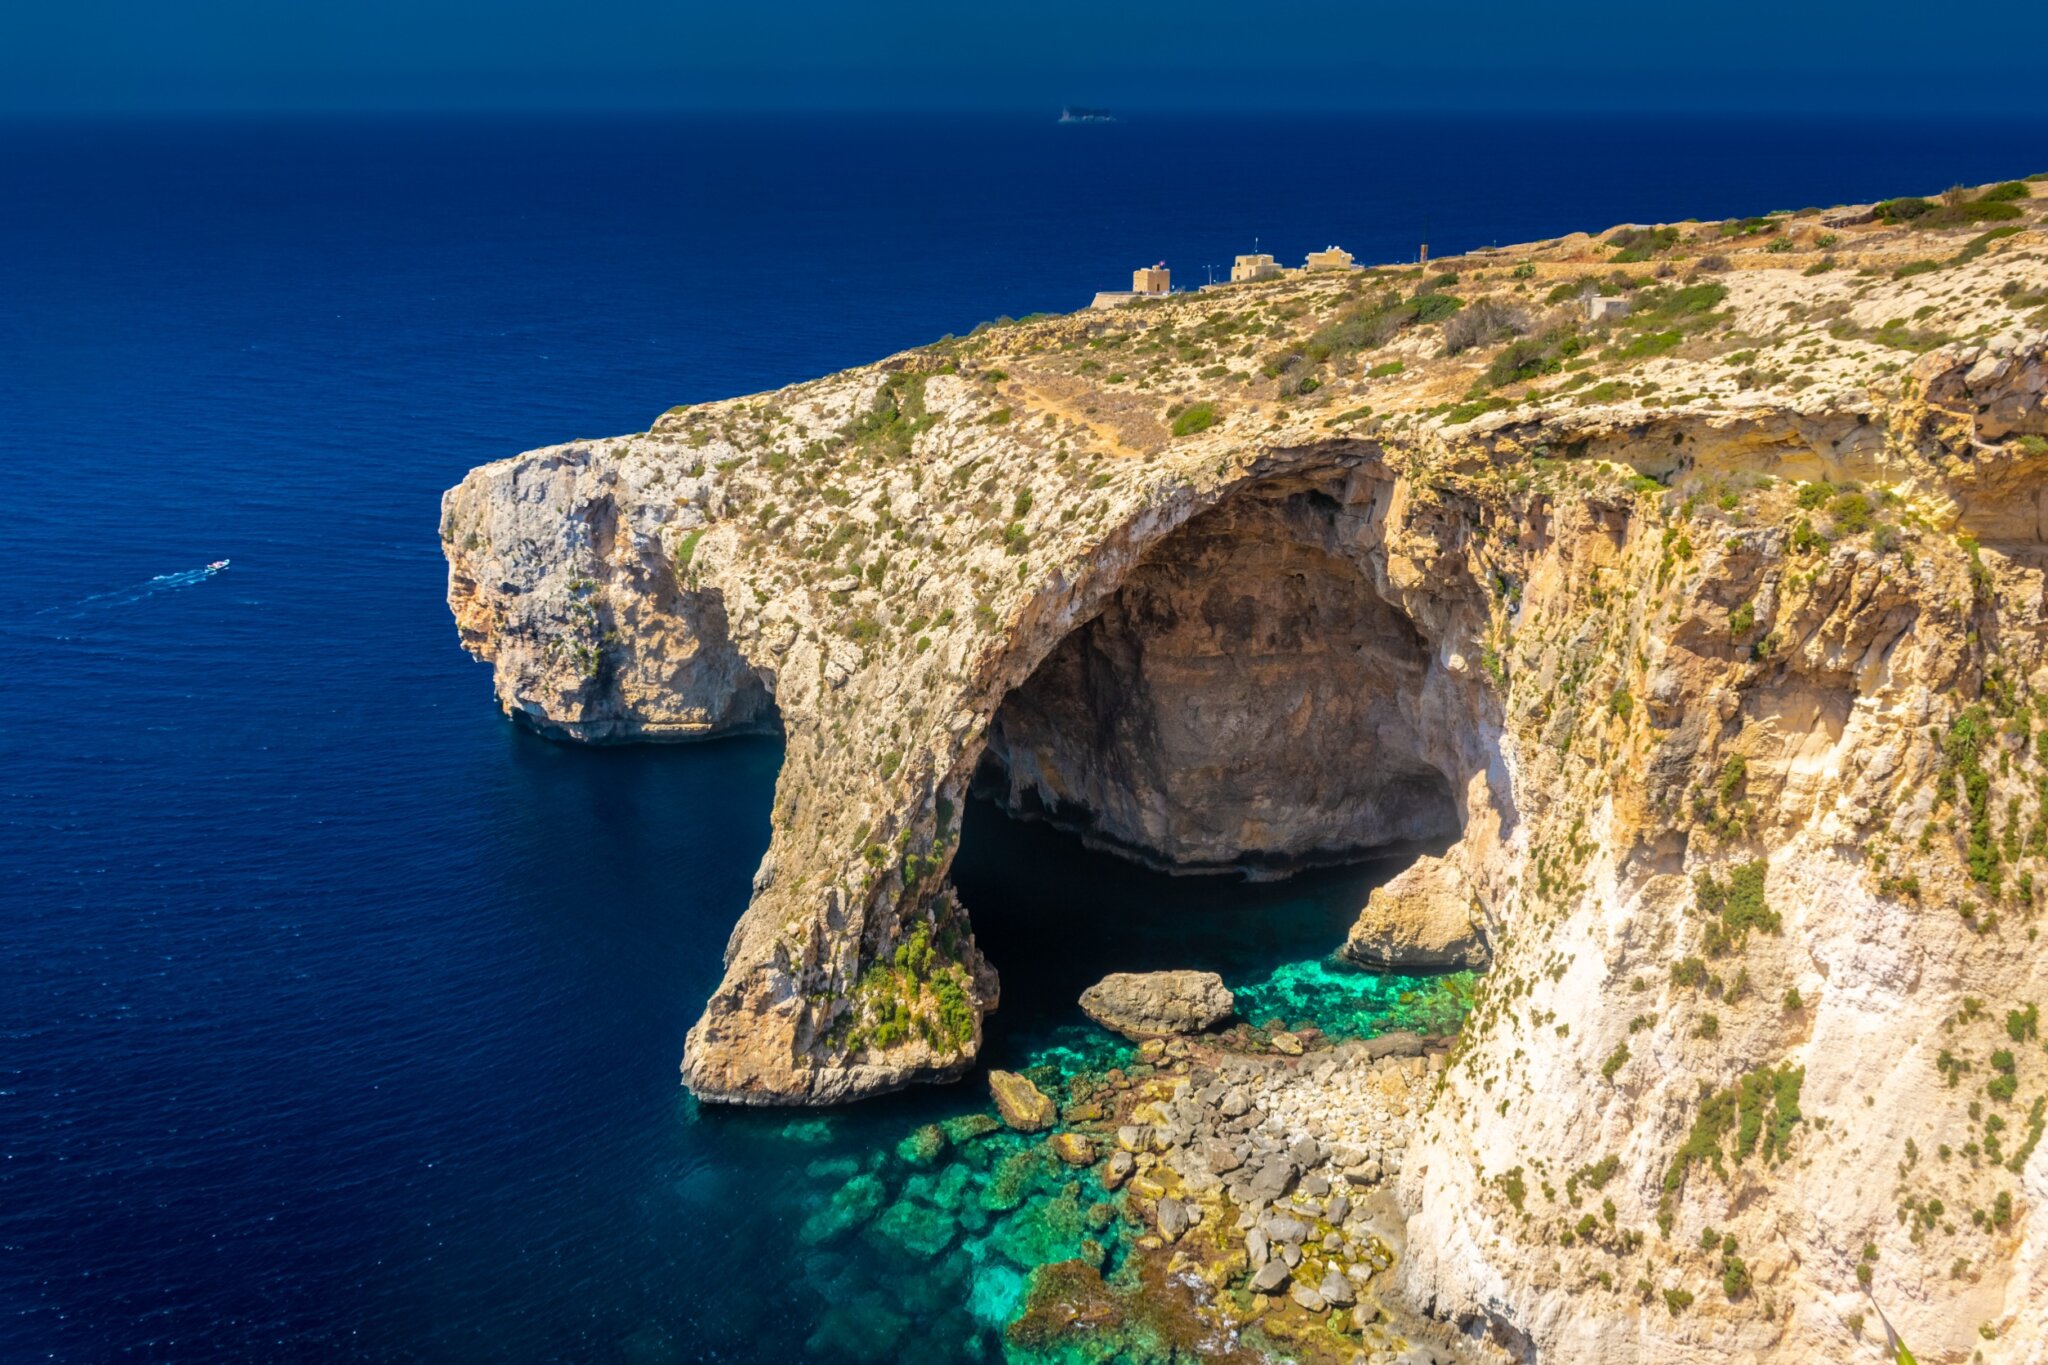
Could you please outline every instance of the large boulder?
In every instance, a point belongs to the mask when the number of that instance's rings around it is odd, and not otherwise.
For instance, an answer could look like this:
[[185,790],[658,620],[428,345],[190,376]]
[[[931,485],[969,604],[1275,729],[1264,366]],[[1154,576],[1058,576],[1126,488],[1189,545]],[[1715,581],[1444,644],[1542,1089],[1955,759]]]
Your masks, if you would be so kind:
[[1053,1126],[1056,1118],[1054,1102],[1026,1077],[1002,1070],[991,1070],[988,1077],[990,1089],[999,1113],[1004,1123],[1014,1130],[1027,1133],[1042,1131]]
[[1424,857],[1373,892],[1348,937],[1342,953],[1351,960],[1372,968],[1446,970],[1486,967],[1491,955],[1462,874],[1444,858]]
[[1135,1041],[1203,1031],[1229,1018],[1234,1011],[1234,997],[1216,973],[1184,970],[1143,973],[1115,973],[1083,991],[1079,1003],[1091,1019]]

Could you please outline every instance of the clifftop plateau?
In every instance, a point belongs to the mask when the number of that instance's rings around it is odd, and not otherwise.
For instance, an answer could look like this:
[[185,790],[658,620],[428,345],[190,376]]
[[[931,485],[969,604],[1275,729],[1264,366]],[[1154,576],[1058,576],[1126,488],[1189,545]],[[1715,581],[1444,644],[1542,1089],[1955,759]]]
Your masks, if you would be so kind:
[[562,738],[617,742],[780,730],[787,740],[768,849],[683,1063],[698,1096],[737,1103],[827,1104],[965,1072],[999,985],[946,878],[970,788],[1156,867],[1269,875],[1411,841],[1449,846],[1380,897],[1358,952],[1492,961],[1477,1009],[1413,1118],[1400,1176],[1408,1298],[1522,1359],[1880,1359],[1868,1288],[1921,1360],[2048,1360],[2048,1057],[2037,1026],[2048,970],[2036,941],[2048,854],[2048,183],[1740,220],[1626,227],[1407,267],[1302,276],[995,326],[772,393],[668,411],[646,433],[550,447],[476,469],[443,500],[450,606],[509,714]]

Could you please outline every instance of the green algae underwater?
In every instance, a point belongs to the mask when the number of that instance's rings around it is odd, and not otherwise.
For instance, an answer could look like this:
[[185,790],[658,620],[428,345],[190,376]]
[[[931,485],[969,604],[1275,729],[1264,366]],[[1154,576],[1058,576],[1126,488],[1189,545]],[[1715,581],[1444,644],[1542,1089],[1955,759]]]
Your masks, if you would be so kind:
[[[687,1109],[692,1122],[736,1125],[757,1155],[773,1156],[784,1177],[756,1195],[752,1216],[775,1222],[788,1263],[774,1272],[788,1312],[810,1323],[805,1358],[826,1362],[1016,1361],[1019,1365],[1196,1360],[1184,1336],[1149,1312],[1133,1247],[1146,1230],[1102,1183],[1100,1163],[1071,1169],[1056,1158],[1043,1134],[1013,1134],[998,1123],[981,1068],[961,1081],[814,1115]],[[1218,971],[1236,994],[1242,1036],[1256,1043],[1270,1022],[1338,1041],[1405,1029],[1438,1036],[1455,1031],[1472,1005],[1474,974],[1419,976],[1367,972],[1331,956],[1370,891],[1409,863],[1406,856],[1305,873],[1282,882],[1167,877],[1085,848],[1073,837],[1039,824],[1013,822],[980,801],[970,806],[953,875],[983,948],[1004,978],[1002,1007],[988,1020],[984,1064],[1020,1071],[1068,1107],[1154,1072],[1135,1046],[1086,1020],[1076,1003],[1081,990],[1110,971],[1187,967]],[[1031,1310],[1034,1288],[1065,1297],[1083,1266],[1098,1308],[1053,1331]]]

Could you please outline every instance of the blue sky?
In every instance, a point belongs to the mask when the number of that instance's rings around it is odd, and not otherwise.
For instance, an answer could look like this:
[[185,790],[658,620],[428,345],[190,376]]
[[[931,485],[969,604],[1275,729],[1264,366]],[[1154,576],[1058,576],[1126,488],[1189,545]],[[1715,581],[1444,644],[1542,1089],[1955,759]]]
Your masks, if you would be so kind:
[[861,5],[838,0],[23,0],[0,0],[0,109],[750,107],[1028,107],[1092,101],[1127,107],[1665,107],[1915,112],[2040,107],[2048,4],[2004,5],[1993,22],[1977,11],[1931,12],[1901,0],[1723,0],[1715,5],[1440,3],[1277,6],[1201,0],[885,0]]

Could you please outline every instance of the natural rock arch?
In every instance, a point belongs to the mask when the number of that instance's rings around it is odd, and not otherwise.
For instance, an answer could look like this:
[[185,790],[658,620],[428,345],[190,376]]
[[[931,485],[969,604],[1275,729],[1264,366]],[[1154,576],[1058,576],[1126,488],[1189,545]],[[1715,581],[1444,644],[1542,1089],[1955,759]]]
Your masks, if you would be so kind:
[[[931,776],[857,837],[874,875],[824,888],[823,931],[766,933],[785,871],[772,848],[728,953],[729,975],[692,1034],[684,1074],[698,1094],[733,1102],[824,1103],[961,1073],[980,1049],[980,1015],[997,1004],[997,972],[976,949],[966,913],[944,884],[959,811],[977,774],[1011,806],[1083,826],[1094,841],[1169,870],[1274,872],[1457,835],[1477,817],[1491,839],[1514,822],[1499,747],[1499,707],[1475,657],[1493,605],[1465,561],[1478,510],[1418,504],[1372,444],[1342,440],[1273,452],[1242,478],[1141,508],[1054,592],[1029,601],[969,684],[951,732],[929,755]],[[975,1013],[971,1034],[922,1038],[869,1022],[893,997],[889,974],[910,942],[929,944]],[[803,772],[816,731],[794,726],[784,791],[811,792]]]

